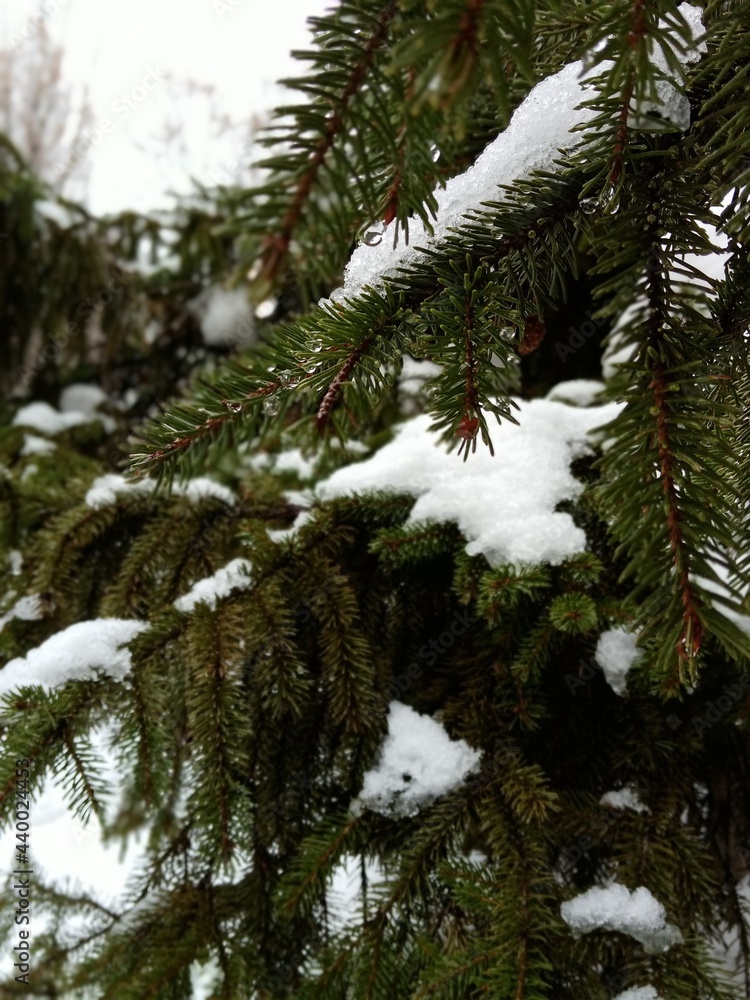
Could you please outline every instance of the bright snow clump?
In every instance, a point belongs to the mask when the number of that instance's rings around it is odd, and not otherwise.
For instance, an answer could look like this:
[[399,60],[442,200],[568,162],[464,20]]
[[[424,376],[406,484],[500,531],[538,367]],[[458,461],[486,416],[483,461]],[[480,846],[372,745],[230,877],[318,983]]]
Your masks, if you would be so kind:
[[213,286],[202,293],[193,302],[193,310],[199,319],[204,343],[210,346],[241,346],[252,342],[255,336],[253,314],[245,290],[241,288],[227,290],[220,286]]
[[212,575],[197,582],[188,593],[179,598],[174,605],[179,611],[190,611],[201,601],[212,607],[216,605],[217,600],[229,595],[234,589],[245,589],[250,583],[251,564],[247,559],[237,558]]
[[624,788],[607,792],[600,798],[600,804],[606,807],[620,810],[629,809],[638,813],[649,813],[650,811],[646,805],[641,801],[636,789],[630,786]]
[[81,383],[74,383],[63,389],[60,395],[59,408],[63,413],[75,412],[85,414],[95,414],[99,405],[107,401],[107,394],[98,386]]
[[423,414],[401,424],[393,440],[369,459],[337,470],[315,490],[321,499],[377,490],[408,493],[417,497],[408,522],[456,522],[468,542],[466,550],[469,555],[484,554],[492,565],[550,562],[554,566],[586,548],[586,538],[569,513],[554,510],[561,501],[576,498],[584,487],[570,472],[570,461],[589,452],[588,431],[613,419],[620,410],[616,403],[591,408],[575,407],[543,399],[521,403],[517,416],[520,426],[505,422],[494,430],[495,458],[483,447],[465,463],[455,452],[449,454],[437,434],[430,430],[431,417]]
[[655,989],[649,985],[648,986],[631,988],[622,993],[617,995],[613,1000],[661,1000]]
[[41,603],[39,595],[23,596],[4,614],[0,616],[0,632],[4,628],[7,623],[15,619],[27,621],[32,621],[39,620],[43,617]]
[[94,419],[101,419],[100,416],[76,412],[60,413],[49,404],[38,400],[20,408],[14,416],[13,425],[30,428],[46,434],[54,435],[74,427],[89,423]]
[[[613,64],[605,61],[587,72],[580,60],[564,67],[535,86],[514,113],[508,126],[483,152],[467,171],[449,180],[443,188],[436,188],[437,216],[433,224],[434,234],[430,236],[421,220],[413,216],[409,221],[410,244],[394,243],[395,220],[385,227],[379,243],[363,242],[355,250],[346,268],[344,286],[332,292],[331,301],[342,303],[359,293],[368,285],[376,287],[384,277],[420,258],[422,250],[444,240],[450,229],[459,225],[463,216],[485,202],[503,200],[504,194],[498,185],[510,185],[540,169],[554,172],[562,151],[570,151],[582,142],[585,132],[573,130],[588,123],[596,114],[595,109],[580,106],[594,96],[590,77],[607,72]],[[665,79],[657,85],[658,100],[641,110],[658,111],[682,129],[689,126],[689,107],[686,97]],[[703,34],[702,13],[699,7],[683,3],[677,9],[688,24],[694,39]],[[681,43],[675,39],[674,56],[684,64],[695,63],[706,48],[704,43],[681,52]],[[654,51],[651,58],[663,70],[661,51]]]
[[641,886],[631,892],[628,888],[616,882],[604,887],[594,887],[561,905],[561,917],[575,932],[586,933],[597,930],[616,931],[630,936],[639,941],[650,954],[666,951],[673,945],[682,941],[682,935],[674,925],[667,924],[665,910],[647,888]]
[[467,774],[475,768],[481,756],[480,752],[473,749],[463,740],[451,740],[441,725],[427,716],[419,714],[404,704],[394,701],[389,705],[388,734],[383,744],[378,764],[365,774],[362,791],[352,805],[352,811],[361,812],[364,807],[388,816],[403,817],[416,814],[421,806],[430,805],[438,796],[448,793],[462,784]]
[[50,454],[56,450],[56,446],[53,442],[35,435],[26,434],[24,437],[24,442],[20,452],[21,457],[27,457],[37,455]]
[[627,689],[627,675],[631,667],[639,655],[639,651],[636,645],[637,635],[623,628],[616,628],[602,633],[599,638],[594,655],[612,689],[619,695],[623,695]]
[[[117,474],[106,474],[95,479],[85,497],[86,505],[96,510],[115,503],[119,495],[129,495],[149,493],[156,489],[158,482],[154,479],[146,479],[130,481]],[[231,490],[207,477],[199,477],[182,484],[175,484],[172,489],[172,493],[186,497],[194,502],[206,497],[216,497],[230,506],[236,501]]]
[[593,404],[596,397],[605,387],[603,381],[587,379],[577,379],[558,383],[548,393],[546,398],[552,400],[579,406],[589,406]]
[[131,668],[131,654],[125,645],[147,628],[149,624],[140,621],[109,618],[103,618],[74,624],[52,636],[22,658],[15,658],[0,670],[0,696],[22,685],[39,685],[48,690],[60,687],[69,681],[95,679],[98,670],[116,680],[123,680]]

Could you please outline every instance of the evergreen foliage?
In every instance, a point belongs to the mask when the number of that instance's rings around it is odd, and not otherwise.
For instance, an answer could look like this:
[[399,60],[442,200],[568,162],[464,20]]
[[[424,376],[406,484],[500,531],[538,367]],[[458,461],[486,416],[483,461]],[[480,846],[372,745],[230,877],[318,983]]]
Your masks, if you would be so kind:
[[[65,344],[25,389],[52,402],[67,383],[98,378],[112,395],[135,389],[137,402],[109,429],[94,420],[57,435],[48,453],[29,453],[23,423],[0,427],[0,616],[24,596],[39,595],[39,615],[9,618],[0,629],[0,653],[7,665],[71,626],[105,617],[149,623],[129,644],[132,666],[120,679],[106,669],[58,686],[17,685],[2,699],[2,818],[14,827],[16,758],[28,758],[30,805],[54,776],[71,810],[125,844],[144,834],[144,856],[117,911],[75,888],[35,882],[34,905],[53,917],[34,946],[31,996],[182,999],[193,995],[195,967],[211,964],[211,998],[606,1000],[649,984],[662,1000],[733,1000],[750,996],[750,805],[748,557],[748,166],[750,162],[748,0],[709,1],[697,49],[683,8],[665,0],[581,3],[529,0],[341,0],[314,28],[298,103],[278,109],[260,188],[208,192],[170,219],[92,219],[72,204],[67,226],[43,217],[44,191],[7,145],[0,166],[0,294],[7,320],[0,371],[12,376],[100,290],[114,261],[130,278],[100,316],[105,351],[92,362],[84,336]],[[622,405],[571,468],[581,489],[559,505],[586,538],[579,551],[553,562],[491,560],[451,520],[413,520],[414,495],[387,488],[328,497],[309,488],[396,442],[403,417],[426,412],[460,475],[487,448],[501,467],[524,404],[573,379],[597,377],[606,350],[603,398]],[[592,83],[579,143],[465,211],[458,226],[442,233],[435,190],[468,169],[538,83],[582,56]],[[393,701],[403,702],[482,754],[475,769],[414,811],[368,808],[362,783],[381,758]],[[253,304],[276,303],[256,347],[217,362],[201,343],[190,303],[206,287],[229,280],[246,284]],[[653,893],[676,934],[660,948],[610,926],[575,935],[560,906],[610,882]],[[405,242],[420,219],[439,234],[426,249],[355,293],[334,294],[359,238]],[[603,635],[635,635],[638,655],[622,692],[596,664]],[[356,899],[340,913],[329,887],[342,866],[358,871]],[[127,434],[141,418],[129,482],[100,479],[121,467]],[[109,787],[101,733],[113,747],[122,787]],[[606,802],[606,792],[638,789],[639,809]],[[727,242],[721,275],[701,269],[721,238]],[[415,393],[403,389],[414,359],[430,374]],[[9,941],[15,932],[11,913],[0,918]]]

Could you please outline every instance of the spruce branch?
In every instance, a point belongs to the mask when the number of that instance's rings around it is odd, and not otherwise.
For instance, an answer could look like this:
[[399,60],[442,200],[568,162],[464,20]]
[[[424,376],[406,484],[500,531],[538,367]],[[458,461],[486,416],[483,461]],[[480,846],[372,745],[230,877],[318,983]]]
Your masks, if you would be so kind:
[[362,48],[358,61],[353,65],[335,106],[327,116],[325,130],[310,156],[309,164],[302,174],[295,180],[289,204],[278,231],[267,236],[260,258],[263,276],[270,282],[274,282],[286,258],[295,231],[322,167],[337,138],[347,123],[347,109],[352,98],[362,87],[367,77],[368,70],[377,52],[386,43],[390,26],[399,11],[399,0],[391,0],[381,8],[374,21],[370,36]]

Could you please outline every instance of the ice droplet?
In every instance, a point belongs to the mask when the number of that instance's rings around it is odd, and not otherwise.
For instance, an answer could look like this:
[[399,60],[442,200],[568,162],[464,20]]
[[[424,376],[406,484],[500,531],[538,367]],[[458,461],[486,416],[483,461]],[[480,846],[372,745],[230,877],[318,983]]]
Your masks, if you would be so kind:
[[583,213],[587,215],[593,215],[600,207],[599,199],[593,197],[589,197],[580,200],[580,208]]
[[266,415],[270,416],[274,416],[279,413],[281,406],[280,400],[275,396],[268,396],[263,403],[263,409]]
[[382,241],[386,226],[381,222],[377,222],[368,227],[364,234],[363,241],[366,245],[371,247],[378,246]]

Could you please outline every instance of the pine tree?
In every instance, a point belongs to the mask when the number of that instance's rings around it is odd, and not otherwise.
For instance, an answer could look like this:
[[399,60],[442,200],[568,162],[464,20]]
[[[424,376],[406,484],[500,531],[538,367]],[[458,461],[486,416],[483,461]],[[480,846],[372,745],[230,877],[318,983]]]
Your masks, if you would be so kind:
[[[142,321],[161,293],[170,316],[220,276],[245,284],[259,314],[261,344],[212,364],[200,358],[189,389],[174,370],[160,384],[177,397],[139,430],[127,479],[74,431],[30,455],[22,418],[2,430],[2,549],[9,577],[1,632],[4,824],[18,822],[17,766],[31,805],[51,775],[64,784],[70,808],[125,843],[145,829],[148,844],[121,908],[38,881],[33,902],[53,917],[33,949],[31,996],[192,997],[196,967],[208,967],[210,997],[429,998],[524,1000],[724,1000],[750,996],[748,737],[748,253],[748,0],[696,7],[653,0],[582,4],[519,0],[344,0],[313,26],[298,103],[277,109],[261,187],[213,191],[177,225],[118,220],[122,245],[172,231],[180,266],[136,281]],[[101,732],[122,778],[111,802]],[[347,875],[357,888],[343,909],[331,889]],[[113,350],[113,365],[128,357],[127,336]],[[111,222],[89,244],[101,254]]]

